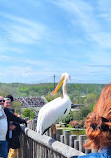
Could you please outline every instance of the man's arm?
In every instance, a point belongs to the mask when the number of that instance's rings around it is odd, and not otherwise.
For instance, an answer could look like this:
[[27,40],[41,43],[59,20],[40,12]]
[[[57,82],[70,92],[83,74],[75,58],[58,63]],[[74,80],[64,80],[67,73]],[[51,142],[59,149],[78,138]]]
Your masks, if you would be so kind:
[[19,123],[23,123],[27,124],[26,121],[26,120],[16,116],[10,112],[7,108],[4,108],[4,111],[7,117],[7,120],[10,121],[14,121]]

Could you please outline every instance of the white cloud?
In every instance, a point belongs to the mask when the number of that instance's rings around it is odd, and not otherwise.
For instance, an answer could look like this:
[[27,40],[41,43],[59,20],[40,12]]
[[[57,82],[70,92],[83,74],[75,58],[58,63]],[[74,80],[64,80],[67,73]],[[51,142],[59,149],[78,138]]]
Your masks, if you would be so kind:
[[78,22],[78,24],[83,26],[86,32],[94,32],[100,29],[99,25],[96,19],[95,18],[94,12],[94,8],[89,4],[84,1],[80,0],[79,1],[69,0],[71,1],[67,0],[60,0],[56,1],[57,2],[53,1],[51,2],[55,4],[59,7],[60,7],[68,12],[71,16],[72,21],[75,21],[75,19],[77,24]]
[[98,43],[99,43],[100,46],[107,48],[111,48],[111,33],[99,32],[91,35],[93,39],[94,40]]
[[[51,2],[64,10],[68,13],[70,14],[70,23],[72,23],[75,27],[75,24],[77,29],[77,23],[79,28],[79,29],[84,31],[84,38],[88,41],[92,42],[96,42],[98,45],[99,46],[104,48],[108,47],[111,48],[111,44],[110,46],[111,40],[111,31],[108,32],[107,29],[108,26],[107,25],[105,29],[103,23],[105,23],[106,22],[101,23],[98,18],[99,15],[100,17],[100,12],[96,12],[97,7],[95,8],[91,5],[85,1],[81,0],[77,1],[73,0],[60,0],[56,1],[51,1]],[[99,1],[100,3],[98,7],[100,9],[103,11],[104,6],[105,3],[106,9],[108,8],[109,8],[107,3],[104,1],[104,3],[102,3],[103,1]],[[108,11],[106,15],[106,10],[103,12],[104,16],[111,17],[111,8],[109,13]],[[110,22],[109,25],[111,25]],[[101,13],[102,15],[102,12]],[[72,41],[73,43],[73,40]]]
[[43,37],[47,35],[48,30],[46,26],[42,24],[28,20],[25,19],[20,17],[11,15],[11,14],[0,12],[0,15],[1,17],[6,19],[6,21],[5,22],[1,22],[1,28],[6,32],[3,34],[7,34],[6,39],[7,40],[14,42],[28,44],[38,43],[42,38],[43,40]]
[[[3,63],[7,63],[7,62],[11,65],[15,64],[22,65],[26,65],[35,66],[36,68],[40,67],[38,68],[42,67],[46,67],[49,66],[49,63],[44,61],[41,59],[42,60],[33,59],[29,59],[21,57],[16,57],[5,55],[1,55],[0,57],[0,61],[5,62]],[[5,67],[5,64],[4,65]]]
[[[5,67],[0,67],[0,72],[1,70],[0,77],[0,82],[7,83],[19,82],[24,83],[38,83],[53,82],[53,77],[54,73],[52,70],[52,73],[49,69],[45,68],[42,71],[31,68],[33,67],[27,66],[12,66],[14,65],[7,67],[9,68]],[[60,76],[59,77],[60,79]]]

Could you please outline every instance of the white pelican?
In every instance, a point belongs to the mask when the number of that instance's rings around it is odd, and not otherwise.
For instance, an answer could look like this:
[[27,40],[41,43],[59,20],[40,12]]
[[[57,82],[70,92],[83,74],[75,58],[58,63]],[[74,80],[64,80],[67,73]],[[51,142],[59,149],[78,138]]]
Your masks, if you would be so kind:
[[38,114],[37,127],[37,133],[41,134],[41,135],[45,133],[45,131],[48,131],[46,130],[57,122],[66,117],[69,113],[71,109],[71,103],[70,99],[67,94],[66,87],[66,83],[69,79],[70,78],[68,74],[69,73],[64,73],[61,75],[61,79],[60,81],[55,88],[52,93],[52,95],[55,95],[58,90],[61,86],[63,83],[62,91],[63,89],[63,98],[59,97],[44,105],[40,110]]

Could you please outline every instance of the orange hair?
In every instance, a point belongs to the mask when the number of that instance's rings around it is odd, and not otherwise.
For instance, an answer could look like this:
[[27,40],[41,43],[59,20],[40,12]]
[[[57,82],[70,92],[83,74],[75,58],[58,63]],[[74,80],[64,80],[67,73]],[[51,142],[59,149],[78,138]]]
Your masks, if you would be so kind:
[[[89,149],[93,149],[92,148],[97,150],[103,147],[107,147],[111,145],[111,114],[111,84],[110,84],[106,86],[105,86],[95,107],[93,112],[87,116],[85,123],[86,130],[86,134],[88,138],[88,142],[83,146]],[[101,130],[101,127],[104,125],[108,125],[109,130],[107,131]],[[107,118],[108,122],[103,122],[101,117]],[[92,123],[95,127],[95,129],[91,127]]]

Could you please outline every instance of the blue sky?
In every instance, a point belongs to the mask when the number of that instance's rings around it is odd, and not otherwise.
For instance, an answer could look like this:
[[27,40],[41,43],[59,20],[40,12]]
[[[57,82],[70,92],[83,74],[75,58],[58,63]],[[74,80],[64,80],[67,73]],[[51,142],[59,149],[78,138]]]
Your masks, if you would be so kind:
[[56,82],[58,82],[61,74],[64,72],[68,72],[72,78],[70,82],[77,83],[111,83],[111,1],[109,0],[65,0],[9,0],[0,0],[0,82],[8,83],[19,82],[31,83],[52,82],[54,81],[53,75],[56,74]]

